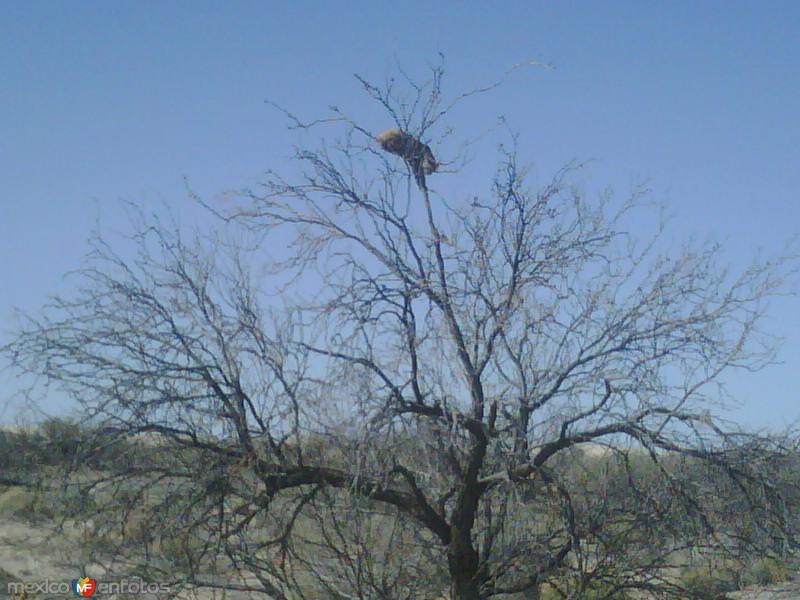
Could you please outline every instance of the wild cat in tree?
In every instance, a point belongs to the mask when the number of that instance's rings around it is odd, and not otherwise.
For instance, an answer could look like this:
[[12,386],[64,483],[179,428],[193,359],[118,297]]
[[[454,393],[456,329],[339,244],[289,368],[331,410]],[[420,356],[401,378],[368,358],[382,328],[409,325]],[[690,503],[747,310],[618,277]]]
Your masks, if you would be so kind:
[[425,176],[436,171],[439,165],[434,156],[429,146],[411,134],[397,128],[391,128],[377,135],[376,139],[383,150],[401,157],[407,162],[416,179],[417,184],[421,190],[427,190]]

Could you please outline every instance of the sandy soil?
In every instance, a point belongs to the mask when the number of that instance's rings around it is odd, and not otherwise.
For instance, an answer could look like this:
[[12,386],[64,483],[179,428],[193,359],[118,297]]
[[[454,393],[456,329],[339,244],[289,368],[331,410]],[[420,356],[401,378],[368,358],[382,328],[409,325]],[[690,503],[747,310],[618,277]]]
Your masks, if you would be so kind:
[[[47,580],[62,582],[70,582],[77,575],[64,562],[66,548],[63,540],[43,528],[32,527],[21,521],[7,518],[0,518],[0,569],[18,581],[29,582]],[[6,596],[8,591],[7,582],[4,582],[0,594]]]
[[[66,531],[54,533],[51,527],[30,525],[21,520],[0,516],[0,598],[8,598],[11,594],[8,584],[12,582],[33,583],[51,582],[55,585],[69,584],[74,578],[88,574],[99,582],[108,577],[107,581],[118,580],[119,576],[109,575],[103,567],[97,564],[80,564],[74,545],[70,540],[70,532]],[[224,598],[228,600],[247,600],[251,598],[250,594],[204,591],[193,593],[186,593],[179,596],[179,600],[213,600]],[[109,600],[119,600],[133,598],[144,600],[162,600],[153,594],[142,593],[134,596],[111,594],[97,597]],[[35,595],[35,600],[50,598],[63,600],[74,597],[71,592],[66,595],[60,593]]]
[[766,590],[749,590],[732,593],[727,596],[732,600],[796,600],[800,599],[800,584],[789,584],[785,585],[772,587]]

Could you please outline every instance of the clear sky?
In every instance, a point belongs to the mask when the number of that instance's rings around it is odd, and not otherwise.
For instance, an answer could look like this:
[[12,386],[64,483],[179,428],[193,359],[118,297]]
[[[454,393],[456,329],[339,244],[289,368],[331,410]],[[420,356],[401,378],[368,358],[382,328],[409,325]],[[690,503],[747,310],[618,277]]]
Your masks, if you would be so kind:
[[[681,237],[716,238],[728,243],[729,260],[736,266],[760,249],[772,254],[800,228],[800,2],[781,2],[568,2],[163,2],[133,2],[3,2],[0,31],[0,325],[8,331],[13,306],[35,311],[51,293],[70,290],[62,273],[79,266],[87,237],[98,218],[107,226],[124,228],[119,199],[155,206],[164,201],[178,212],[193,210],[184,190],[184,178],[207,198],[258,181],[263,171],[281,164],[295,138],[285,133],[284,120],[263,103],[268,97],[308,117],[324,116],[329,104],[360,111],[364,98],[351,75],[356,72],[381,81],[398,61],[413,73],[422,73],[441,50],[447,57],[451,93],[483,84],[525,58],[554,64],[555,70],[529,69],[516,72],[502,89],[464,106],[461,124],[488,127],[502,113],[521,134],[521,153],[544,175],[571,159],[593,159],[587,178],[594,187],[612,186],[621,193],[644,180],[673,216],[672,230]],[[777,427],[800,417],[800,304],[792,298],[774,302],[768,328],[786,337],[780,364],[755,375],[730,380],[744,407],[733,416],[751,425]],[[9,375],[0,373],[0,402],[16,387]],[[465,193],[475,177],[467,172],[452,193]],[[380,129],[383,123],[366,116],[368,126]]]

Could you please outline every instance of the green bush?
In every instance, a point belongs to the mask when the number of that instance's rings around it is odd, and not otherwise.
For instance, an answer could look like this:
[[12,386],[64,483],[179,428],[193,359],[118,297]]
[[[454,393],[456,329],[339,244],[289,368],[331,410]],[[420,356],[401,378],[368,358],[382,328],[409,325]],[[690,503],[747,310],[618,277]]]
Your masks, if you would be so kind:
[[41,454],[38,448],[41,446],[41,437],[37,434],[30,431],[21,430],[19,431],[0,431],[0,471],[6,481],[20,481],[28,483],[34,480],[38,471],[41,459]]
[[772,557],[766,557],[757,560],[748,566],[743,575],[743,581],[748,585],[764,586],[782,582],[788,579],[791,572],[789,566]]
[[[623,591],[615,591],[613,584],[606,582],[595,582],[581,595],[582,600],[629,600],[630,596]],[[539,591],[539,600],[564,600],[564,596],[558,592],[555,588],[548,584],[544,584]]]
[[59,465],[63,464],[67,465],[78,456],[80,448],[84,439],[84,434],[81,427],[77,422],[63,418],[52,417],[44,421],[39,428],[44,440],[44,448],[46,452],[46,460],[51,464]]
[[36,515],[38,506],[38,499],[37,494],[33,491],[21,486],[14,486],[6,489],[0,496],[0,515],[7,517],[15,517],[30,518]]
[[727,593],[739,589],[739,574],[735,569],[725,566],[713,569],[708,565],[688,569],[681,575],[681,585],[690,597],[699,600],[719,600],[725,598]]

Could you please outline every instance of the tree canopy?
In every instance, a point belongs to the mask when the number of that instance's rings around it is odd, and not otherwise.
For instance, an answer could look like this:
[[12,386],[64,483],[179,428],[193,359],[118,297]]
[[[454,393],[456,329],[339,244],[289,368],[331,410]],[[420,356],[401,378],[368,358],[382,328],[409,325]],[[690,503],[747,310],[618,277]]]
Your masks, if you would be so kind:
[[[446,119],[455,105],[488,88],[445,100],[441,65],[422,83],[403,77],[383,87],[358,79],[385,119],[379,128],[396,127],[433,147],[440,169],[422,185],[408,163],[379,149],[373,129],[337,109],[331,118],[305,123],[287,111],[292,128],[338,127],[338,142],[297,149],[300,177],[270,173],[262,187],[242,193],[235,206],[207,205],[230,236],[188,236],[177,227],[143,214],[134,224],[135,255],[120,254],[106,240],[95,239],[75,297],[57,299],[43,315],[28,317],[7,351],[20,369],[40,375],[74,397],[103,434],[84,446],[89,453],[115,435],[131,445],[125,459],[83,470],[79,485],[118,501],[148,526],[144,554],[119,548],[120,557],[178,577],[180,584],[250,590],[275,598],[431,598],[445,594],[454,600],[556,595],[567,598],[617,597],[634,588],[653,597],[687,597],[668,570],[691,552],[709,548],[730,554],[794,548],[796,497],[791,439],[750,434],[720,418],[718,381],[728,370],[761,368],[772,354],[759,327],[769,296],[782,292],[784,261],[756,262],[739,273],[722,268],[720,247],[711,243],[660,255],[659,232],[642,240],[630,228],[631,211],[647,209],[638,194],[623,202],[590,197],[571,181],[577,165],[568,165],[535,190],[520,165],[513,135],[499,151],[496,175],[488,192],[459,199],[439,190],[468,167],[447,155]],[[163,560],[181,561],[180,578]]]

